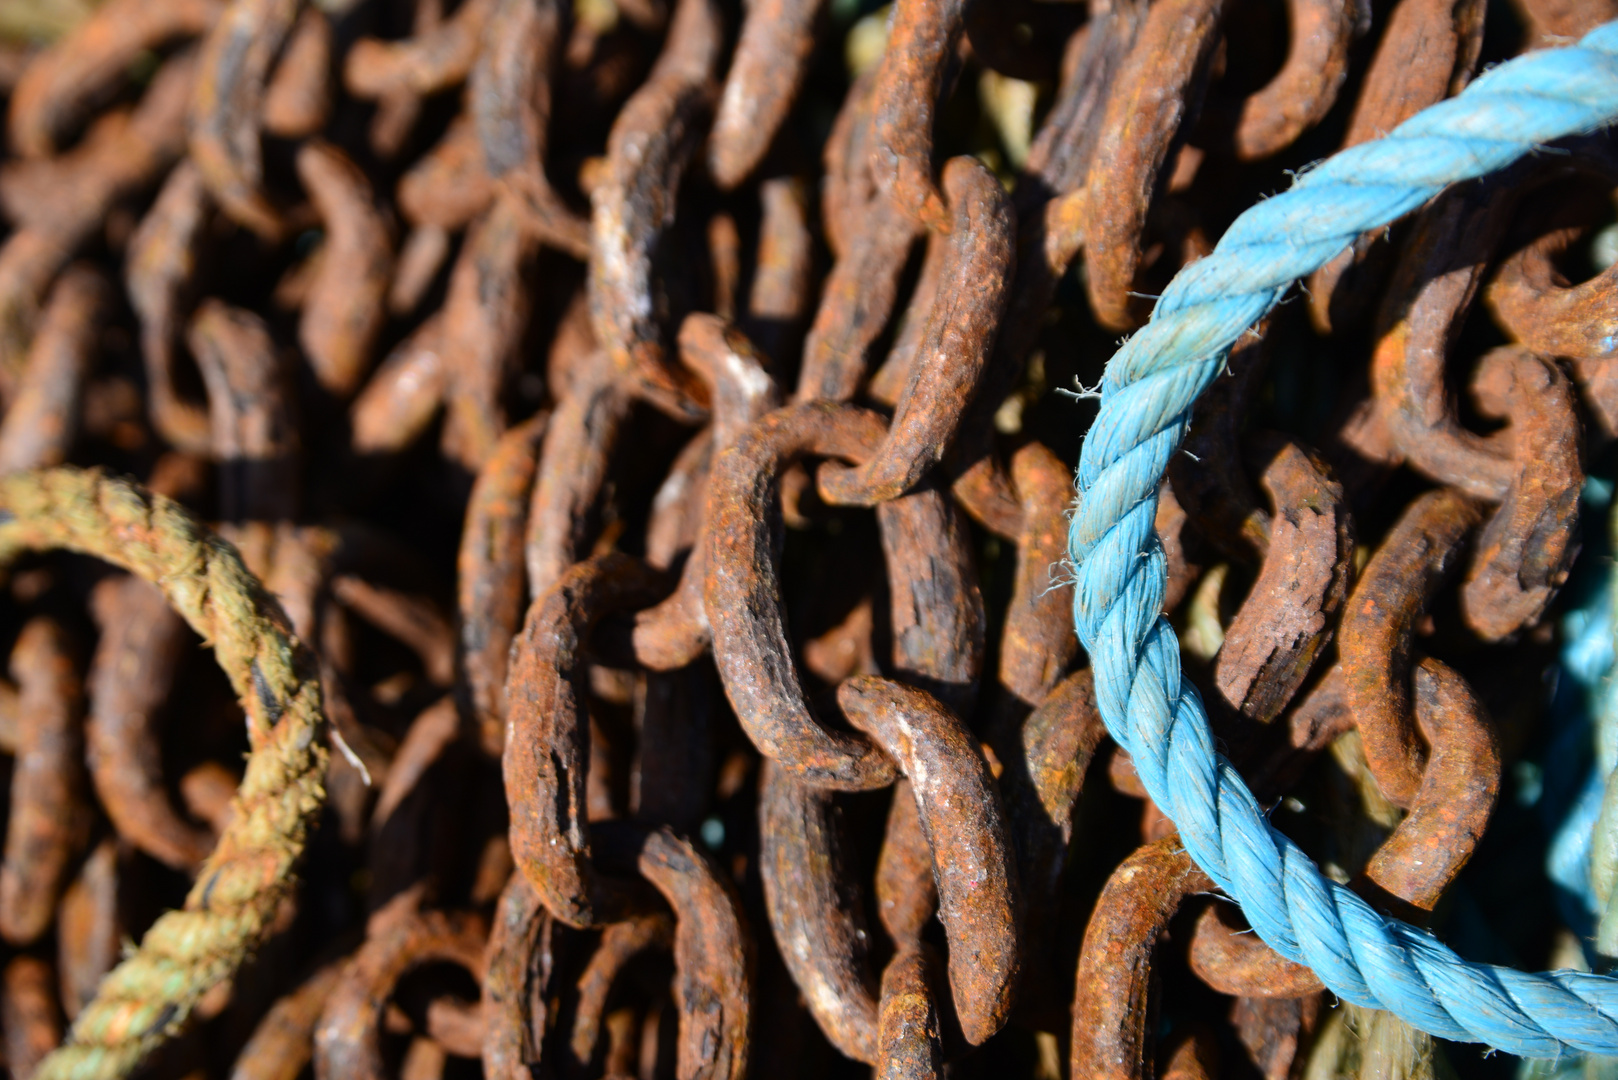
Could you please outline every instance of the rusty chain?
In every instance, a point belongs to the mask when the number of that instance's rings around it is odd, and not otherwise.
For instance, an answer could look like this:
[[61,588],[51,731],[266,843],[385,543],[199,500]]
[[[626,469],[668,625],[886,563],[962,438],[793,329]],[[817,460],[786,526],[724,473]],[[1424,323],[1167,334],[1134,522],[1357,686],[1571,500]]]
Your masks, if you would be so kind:
[[[299,1077],[520,1078],[813,1076],[1252,1077],[1504,1075],[1502,1062],[1334,1004],[1314,974],[1268,950],[1196,867],[1100,720],[1094,676],[1074,634],[1066,536],[1087,387],[1162,286],[1289,173],[1460,91],[1484,65],[1575,36],[1618,14],[1613,0],[1396,0],[1103,0],[990,4],[803,0],[102,0],[47,39],[0,39],[6,147],[0,169],[0,475],[73,464],[123,472],[210,522],[268,589],[316,660],[331,752],[324,815],[257,951],[146,1064],[153,1076]],[[1518,965],[1585,963],[1579,928],[1558,924],[1531,809],[1558,806],[1548,722],[1561,612],[1593,569],[1587,512],[1618,475],[1618,152],[1610,133],[1572,139],[1493,178],[1456,188],[1327,265],[1235,348],[1168,473],[1158,510],[1172,617],[1222,749],[1290,835],[1377,909]],[[0,751],[10,761],[0,888],[0,1036],[12,1076],[44,1075],[128,942],[177,904],[227,828],[247,746],[240,707],[158,588],[78,557],[31,554],[9,566],[1,624]]]

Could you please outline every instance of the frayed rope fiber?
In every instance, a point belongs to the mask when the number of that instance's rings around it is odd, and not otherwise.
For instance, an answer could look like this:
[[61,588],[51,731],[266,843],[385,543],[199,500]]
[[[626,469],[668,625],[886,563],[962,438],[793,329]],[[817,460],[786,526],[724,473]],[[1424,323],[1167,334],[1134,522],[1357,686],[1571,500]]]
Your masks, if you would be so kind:
[[1363,1006],[1387,1009],[1415,1027],[1451,1040],[1480,1042],[1525,1057],[1554,1057],[1570,1049],[1618,1055],[1618,979],[1567,971],[1536,975],[1466,962],[1423,931],[1380,915],[1352,891],[1327,879],[1297,846],[1272,828],[1236,770],[1215,751],[1203,705],[1181,671],[1178,641],[1162,613],[1166,575],[1163,551],[1153,528],[1157,486],[1188,425],[1192,405],[1221,369],[1229,346],[1278,301],[1292,282],[1328,262],[1358,237],[1420,206],[1448,185],[1500,169],[1544,142],[1597,128],[1618,117],[1618,21],[1590,32],[1574,46],[1529,54],[1487,72],[1455,98],[1422,111],[1385,137],[1344,151],[1302,176],[1290,190],[1253,207],[1235,221],[1210,256],[1183,269],[1166,289],[1149,322],[1112,357],[1102,382],[1100,412],[1084,442],[1076,480],[1080,501],[1071,523],[1069,551],[1077,572],[1074,622],[1093,663],[1098,701],[1109,732],[1130,753],[1149,796],[1173,819],[1192,858],[1237,902],[1260,937],[1284,957],[1308,965],[1338,996]]
[[179,911],[166,912],[149,928],[139,947],[102,980],[94,999],[80,1012],[64,1045],[46,1057],[34,1075],[41,1080],[108,1080],[129,1075],[155,1049],[179,1030],[208,990],[232,976],[265,937],[293,883],[293,870],[322,801],[326,758],[320,682],[315,658],[293,635],[279,605],[242,563],[235,549],[173,502],[97,472],[68,468],[0,477],[0,566],[24,551],[63,548],[104,559],[159,586],[173,606],[213,650],[245,709],[251,753],[232,806],[233,816]]

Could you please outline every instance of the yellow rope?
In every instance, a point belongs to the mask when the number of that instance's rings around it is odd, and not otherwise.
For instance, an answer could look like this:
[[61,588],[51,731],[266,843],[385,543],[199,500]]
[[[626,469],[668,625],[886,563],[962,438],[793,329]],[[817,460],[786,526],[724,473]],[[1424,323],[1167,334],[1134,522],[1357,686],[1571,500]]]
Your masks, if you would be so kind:
[[324,718],[316,659],[293,635],[278,603],[246,569],[235,549],[171,501],[95,471],[60,469],[0,477],[0,566],[24,550],[63,548],[99,557],[158,585],[178,611],[212,648],[246,710],[251,753],[234,805],[234,817],[202,869],[182,909],[164,914],[150,927],[139,948],[104,979],[95,998],[79,1015],[64,1045],[44,1061],[36,1075],[41,1080],[109,1080],[129,1075],[151,1051],[182,1027],[203,994],[232,975],[261,941],[292,881],[293,868],[322,802],[326,754],[321,740]]

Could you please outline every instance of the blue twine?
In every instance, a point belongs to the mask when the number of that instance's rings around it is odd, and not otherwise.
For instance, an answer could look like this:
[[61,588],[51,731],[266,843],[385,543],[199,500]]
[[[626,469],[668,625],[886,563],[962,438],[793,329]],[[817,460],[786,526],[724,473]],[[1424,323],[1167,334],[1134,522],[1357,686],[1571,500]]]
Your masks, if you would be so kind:
[[1455,98],[1424,110],[1381,139],[1345,150],[1299,178],[1291,189],[1252,208],[1234,222],[1211,255],[1183,269],[1166,289],[1149,322],[1110,360],[1102,383],[1100,411],[1083,445],[1077,477],[1080,498],[1071,523],[1068,549],[1077,573],[1075,626],[1091,657],[1101,714],[1113,738],[1130,753],[1149,796],[1174,820],[1191,857],[1240,907],[1264,941],[1291,960],[1307,964],[1341,999],[1393,1012],[1416,1028],[1453,1040],[1482,1042],[1524,1057],[1556,1057],[1571,1048],[1618,1055],[1618,979],[1570,971],[1534,974],[1466,962],[1422,930],[1382,916],[1352,891],[1325,878],[1303,851],[1272,827],[1237,771],[1216,752],[1203,705],[1181,672],[1178,642],[1162,611],[1166,577],[1163,550],[1153,528],[1158,483],[1188,424],[1192,404],[1222,368],[1228,348],[1278,301],[1292,282],[1323,265],[1358,237],[1418,207],[1448,185],[1498,170],[1542,143],[1599,127],[1618,116],[1618,21],[1589,32],[1576,46],[1533,53],[1490,70]]

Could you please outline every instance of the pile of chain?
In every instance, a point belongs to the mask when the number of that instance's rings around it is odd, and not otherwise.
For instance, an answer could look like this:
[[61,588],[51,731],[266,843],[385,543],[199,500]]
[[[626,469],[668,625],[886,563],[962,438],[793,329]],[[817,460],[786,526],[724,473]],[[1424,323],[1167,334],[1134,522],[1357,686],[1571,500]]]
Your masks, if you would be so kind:
[[[225,897],[198,869],[238,863],[243,762],[290,707],[254,661],[225,679],[172,599],[178,568],[139,576],[63,552],[13,557],[0,604],[0,746],[9,760],[0,895],[0,1026],[10,1075],[25,1080],[64,1039],[129,1046],[79,1060],[77,1076],[276,1078],[515,1078],[967,1077],[1411,1077],[1511,1074],[1516,1065],[1334,1001],[1310,972],[1275,956],[1190,861],[1102,725],[1072,621],[1065,541],[1087,386],[1169,277],[1294,171],[1459,91],[1484,64],[1561,41],[1618,15],[1615,1],[1394,0],[897,1],[890,10],[836,0],[357,0],[105,0],[60,17],[54,40],[0,49],[6,155],[0,163],[0,477],[70,463],[135,478],[151,520],[210,522],[279,603],[277,646],[326,703],[324,800],[288,888],[301,831],[261,866],[262,892]],[[1590,731],[1552,739],[1560,587],[1593,575],[1602,523],[1579,519],[1587,475],[1612,477],[1618,422],[1618,142],[1601,134],[1568,141],[1360,240],[1240,343],[1171,468],[1156,522],[1170,561],[1169,607],[1223,748],[1286,832],[1384,912],[1434,927],[1470,957],[1533,966],[1605,963],[1543,869],[1545,839],[1566,817]],[[65,1035],[101,993],[133,992],[107,975],[165,909],[217,912],[256,897],[264,918],[234,927],[236,954],[133,991],[145,1012]]]

